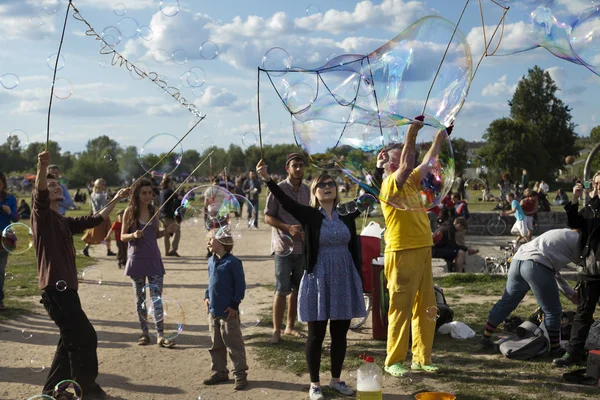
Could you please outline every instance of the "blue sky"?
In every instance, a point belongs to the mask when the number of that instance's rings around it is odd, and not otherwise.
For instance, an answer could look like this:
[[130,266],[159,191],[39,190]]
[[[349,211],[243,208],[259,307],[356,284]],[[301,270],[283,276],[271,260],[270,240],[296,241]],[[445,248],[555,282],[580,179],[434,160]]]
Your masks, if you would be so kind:
[[[266,51],[273,47],[282,47],[290,54],[294,66],[311,66],[322,63],[330,54],[369,53],[401,32],[418,18],[428,15],[439,15],[456,22],[465,3],[461,0],[410,1],[406,0],[380,0],[357,2],[336,0],[309,0],[305,2],[230,0],[215,1],[197,0],[179,1],[179,13],[172,18],[162,15],[158,0],[77,0],[73,3],[99,33],[107,26],[117,26],[122,17],[130,17],[153,30],[153,39],[147,42],[138,36],[122,40],[117,49],[133,62],[141,62],[149,69],[167,78],[172,85],[180,84],[180,76],[195,65],[206,70],[206,83],[199,89],[181,88],[181,93],[208,117],[183,143],[183,149],[201,149],[205,139],[225,148],[231,143],[241,145],[244,132],[257,132],[256,101],[256,69]],[[69,99],[54,101],[50,139],[58,141],[63,150],[82,151],[87,141],[99,135],[108,135],[124,146],[139,146],[158,133],[184,134],[194,119],[187,110],[163,95],[150,80],[136,80],[122,67],[110,66],[110,57],[98,54],[99,42],[85,36],[85,24],[69,17],[63,48],[65,67],[56,75],[72,82],[73,94]],[[0,0],[0,75],[11,73],[18,75],[20,83],[14,90],[0,89],[0,132],[7,134],[16,129],[27,131],[30,141],[45,141],[46,114],[52,73],[46,59],[57,50],[67,4],[65,0]],[[550,71],[560,88],[559,97],[571,106],[577,133],[586,137],[600,118],[594,96],[600,87],[600,78],[585,68],[557,58],[543,48],[523,53],[486,58],[471,85],[470,94],[456,122],[455,136],[471,140],[479,140],[491,121],[509,114],[507,103],[518,80],[535,64]],[[293,143],[293,136],[289,118],[272,90],[266,86],[261,95],[265,143]],[[522,0],[509,11],[501,52],[509,53],[524,46],[532,39],[518,30],[535,0]],[[478,1],[472,0],[459,27],[470,43],[474,64],[481,54],[483,41]],[[187,55],[187,64],[157,63],[150,54],[159,48],[171,53],[182,49]],[[488,33],[499,20],[500,9],[489,0],[482,0]],[[213,60],[200,59],[198,48],[206,39],[216,43],[221,54]],[[567,3],[568,12],[585,8],[592,0],[555,0]],[[312,4],[318,6],[322,14],[317,20],[307,17],[305,9]],[[127,8],[126,16],[116,16],[113,7],[122,2]],[[48,14],[44,7],[55,7],[59,3],[57,14]],[[99,64],[102,60],[109,64],[104,69]]]

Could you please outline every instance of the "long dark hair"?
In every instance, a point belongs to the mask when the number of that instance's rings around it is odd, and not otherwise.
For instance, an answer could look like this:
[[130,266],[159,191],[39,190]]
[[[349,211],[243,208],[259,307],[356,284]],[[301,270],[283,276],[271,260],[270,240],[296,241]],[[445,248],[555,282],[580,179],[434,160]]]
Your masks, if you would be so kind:
[[8,192],[8,185],[6,176],[5,174],[0,172],[0,180],[2,183],[2,188],[0,191],[0,199],[5,199],[9,193]]
[[[130,212],[128,213],[127,218],[124,222],[124,224],[128,230],[135,227],[140,215],[139,197],[141,190],[141,188],[146,187],[152,188],[152,184],[150,180],[146,179],[140,179],[134,184],[133,188],[133,192],[130,198],[128,208]],[[148,205],[150,214],[154,214],[154,206],[151,204]]]

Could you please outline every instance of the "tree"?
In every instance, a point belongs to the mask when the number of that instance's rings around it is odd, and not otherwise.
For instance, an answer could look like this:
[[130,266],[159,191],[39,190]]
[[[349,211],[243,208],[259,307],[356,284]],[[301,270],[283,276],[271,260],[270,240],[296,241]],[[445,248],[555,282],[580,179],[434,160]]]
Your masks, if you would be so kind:
[[564,104],[556,95],[558,88],[548,73],[536,66],[519,82],[512,99],[509,103],[511,110],[509,119],[505,118],[491,122],[484,136],[487,142],[480,152],[490,167],[510,171],[513,179],[519,176],[518,171],[523,168],[527,169],[533,179],[553,181],[559,169],[564,166],[565,158],[575,153],[575,143],[577,136],[574,131],[575,125],[571,120],[570,107]]
[[593,143],[599,143],[600,141],[600,126],[595,126],[590,132],[590,137]]
[[468,156],[468,143],[465,139],[459,138],[452,138],[452,146],[454,154],[455,164],[455,171],[456,175],[461,174],[467,166]]

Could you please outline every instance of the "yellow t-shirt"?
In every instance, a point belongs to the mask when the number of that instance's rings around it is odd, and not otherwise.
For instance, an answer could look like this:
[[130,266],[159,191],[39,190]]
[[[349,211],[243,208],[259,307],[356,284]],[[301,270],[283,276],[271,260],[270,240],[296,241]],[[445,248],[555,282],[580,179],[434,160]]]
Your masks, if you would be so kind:
[[[381,204],[386,226],[385,236],[386,252],[428,247],[433,246],[433,242],[429,219],[423,205],[419,191],[420,183],[420,174],[418,170],[414,170],[400,189],[398,189],[394,176],[390,175],[383,181],[380,192]],[[396,208],[390,204],[407,205],[406,209]]]

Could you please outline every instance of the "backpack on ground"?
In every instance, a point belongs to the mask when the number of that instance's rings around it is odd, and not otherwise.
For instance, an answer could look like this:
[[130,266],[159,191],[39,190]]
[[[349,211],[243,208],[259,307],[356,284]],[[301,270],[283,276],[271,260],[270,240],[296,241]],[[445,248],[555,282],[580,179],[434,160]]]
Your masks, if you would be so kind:
[[500,343],[499,348],[500,352],[506,357],[510,359],[521,360],[529,360],[545,353],[549,350],[549,341],[540,327],[529,321],[525,321],[516,329],[516,335],[510,337]]
[[441,326],[446,323],[453,322],[454,313],[447,303],[444,295],[443,290],[436,285],[434,285],[434,290],[436,297],[436,305],[439,311],[439,317],[436,322],[436,331]]

